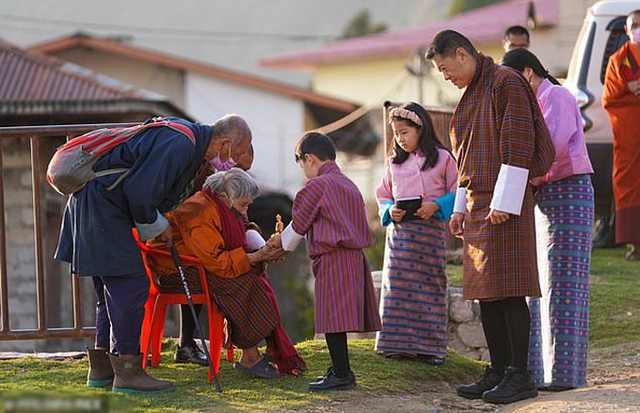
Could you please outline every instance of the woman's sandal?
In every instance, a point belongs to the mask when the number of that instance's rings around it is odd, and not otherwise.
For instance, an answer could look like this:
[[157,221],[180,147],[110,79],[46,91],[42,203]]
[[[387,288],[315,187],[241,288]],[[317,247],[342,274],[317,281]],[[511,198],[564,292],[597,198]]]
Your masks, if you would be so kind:
[[257,363],[250,367],[247,367],[237,362],[234,363],[233,368],[239,371],[247,373],[252,374],[259,377],[268,379],[280,377],[281,374],[270,364],[262,357]]

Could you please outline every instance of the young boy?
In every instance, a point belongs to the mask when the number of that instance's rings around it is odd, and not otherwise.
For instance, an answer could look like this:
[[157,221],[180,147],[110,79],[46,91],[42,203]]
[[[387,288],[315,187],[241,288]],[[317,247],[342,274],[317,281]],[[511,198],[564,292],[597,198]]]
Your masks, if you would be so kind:
[[292,221],[282,233],[273,237],[269,243],[276,247],[281,247],[292,252],[306,234],[309,254],[313,261],[313,271],[315,278],[315,327],[317,333],[324,333],[332,361],[332,365],[324,376],[309,384],[310,391],[321,391],[353,388],[356,383],[355,376],[350,369],[347,342],[347,332],[362,332],[377,331],[381,329],[370,268],[363,249],[372,245],[362,196],[356,185],[342,173],[335,162],[336,154],[335,147],[330,138],[320,133],[312,132],[303,136],[296,147],[295,159],[308,179],[307,185],[296,194],[292,212]]

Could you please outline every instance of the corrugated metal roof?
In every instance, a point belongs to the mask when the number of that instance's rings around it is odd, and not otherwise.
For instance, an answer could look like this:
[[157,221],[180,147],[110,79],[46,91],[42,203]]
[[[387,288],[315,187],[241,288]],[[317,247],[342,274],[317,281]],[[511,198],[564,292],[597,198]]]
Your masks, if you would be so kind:
[[84,48],[113,54],[134,60],[142,61],[165,66],[169,68],[202,74],[274,93],[286,95],[299,99],[307,103],[342,111],[353,111],[356,107],[355,103],[316,93],[307,89],[278,82],[239,72],[184,58],[123,43],[112,39],[96,37],[84,34],[77,34],[37,45],[29,49],[47,54],[52,54],[76,48]]
[[77,101],[102,101],[126,98],[149,99],[153,100],[166,99],[156,94],[139,89],[81,67],[50,56],[46,56],[35,52],[26,51],[0,40],[0,101],[7,102],[32,102]]
[[311,68],[319,64],[376,58],[386,56],[409,54],[421,47],[427,47],[438,32],[447,29],[456,30],[466,35],[475,45],[502,40],[505,29],[512,25],[527,25],[530,2],[534,4],[537,23],[544,25],[556,24],[560,16],[560,0],[508,0],[503,2],[465,12],[443,21],[426,26],[395,31],[339,41],[320,48],[275,56],[261,60],[262,65],[270,67]]

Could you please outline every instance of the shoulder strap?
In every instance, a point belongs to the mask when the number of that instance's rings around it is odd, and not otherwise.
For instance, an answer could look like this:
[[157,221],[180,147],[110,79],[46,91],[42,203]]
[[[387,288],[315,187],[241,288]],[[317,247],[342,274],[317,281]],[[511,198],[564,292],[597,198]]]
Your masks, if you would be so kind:
[[153,122],[142,124],[127,128],[108,130],[103,130],[104,138],[98,139],[84,147],[86,151],[97,155],[101,155],[107,152],[115,146],[132,138],[142,131],[155,127],[168,127],[184,135],[195,145],[195,136],[192,130],[188,127],[179,123],[170,121],[163,119],[158,119]]

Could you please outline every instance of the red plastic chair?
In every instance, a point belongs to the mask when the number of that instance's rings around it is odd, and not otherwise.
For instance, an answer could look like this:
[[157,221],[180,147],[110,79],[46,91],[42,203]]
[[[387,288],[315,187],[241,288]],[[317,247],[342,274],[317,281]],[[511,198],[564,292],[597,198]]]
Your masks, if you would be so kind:
[[[141,351],[143,355],[143,368],[146,369],[149,347],[151,347],[151,366],[159,365],[166,312],[167,305],[189,304],[185,293],[172,293],[162,292],[158,283],[158,279],[154,274],[148,263],[148,256],[165,257],[172,258],[169,251],[148,246],[140,240],[136,229],[133,229],[133,236],[140,249],[146,271],[150,281],[149,297],[145,305],[145,314],[141,334]],[[207,308],[209,335],[209,349],[215,374],[219,372],[220,358],[224,337],[224,317],[219,311],[214,302],[209,299],[208,284],[206,280],[206,273],[203,265],[200,260],[192,256],[179,254],[185,273],[196,271],[201,288],[197,293],[190,289],[193,304],[205,304]],[[227,360],[232,364],[234,356],[233,349],[227,349]],[[213,379],[212,372],[208,368],[208,379],[211,383]]]

